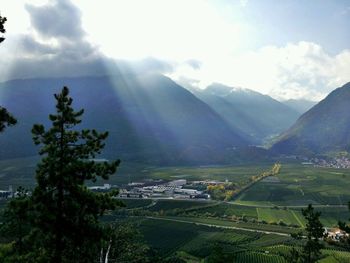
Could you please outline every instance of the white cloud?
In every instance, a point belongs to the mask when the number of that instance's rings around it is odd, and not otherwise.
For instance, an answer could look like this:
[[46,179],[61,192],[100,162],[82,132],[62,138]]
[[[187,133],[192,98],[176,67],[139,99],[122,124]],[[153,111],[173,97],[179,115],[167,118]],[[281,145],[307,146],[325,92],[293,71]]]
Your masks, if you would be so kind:
[[234,50],[243,46],[246,40],[245,25],[225,20],[215,8],[212,1],[198,0],[150,0],[146,1],[128,0],[101,1],[100,7],[96,9],[96,3],[92,1],[74,0],[84,11],[82,17],[84,29],[88,32],[91,41],[98,44],[104,53],[117,58],[132,59],[150,56],[162,59],[182,61],[194,58],[199,60],[208,59],[228,50]]
[[248,52],[235,56],[228,56],[219,58],[215,61],[202,61],[202,67],[196,71],[183,65],[170,76],[176,79],[183,79],[184,76],[189,79],[195,79],[200,80],[198,85],[203,88],[212,82],[219,82],[233,86],[239,86],[255,90],[272,96],[279,99],[298,98],[305,98],[313,100],[320,100],[332,90],[350,81],[350,50],[345,50],[338,54],[333,56],[329,54],[320,46],[314,43],[308,42],[301,42],[294,44],[289,44],[283,47],[268,46],[253,52]]
[[246,7],[248,3],[248,0],[240,0],[240,4],[242,7]]
[[31,24],[30,30],[25,33],[18,33],[15,35],[6,35],[7,39],[1,44],[0,53],[2,60],[2,67],[0,67],[0,81],[17,78],[55,77],[68,76],[95,75],[116,74],[120,72],[140,71],[147,72],[169,72],[173,69],[170,63],[152,58],[147,58],[137,61],[116,60],[112,58],[107,57],[98,47],[87,40],[87,35],[82,26],[81,17],[81,11],[69,0],[51,0],[44,4],[38,5],[25,4],[25,9],[29,15],[29,20]]
[[[39,6],[28,5],[24,8],[24,1],[5,0],[8,19],[6,41],[1,44],[0,53],[2,64],[0,71],[0,80],[22,77],[53,76],[93,74],[103,74],[106,70],[106,63],[113,70],[114,59],[138,59],[151,56],[156,59],[147,59],[137,69],[155,68],[157,72],[171,72],[174,66],[177,70],[169,76],[182,83],[187,81],[192,85],[203,87],[215,82],[252,89],[281,99],[296,98],[320,99],[333,89],[350,81],[350,50],[344,50],[335,55],[330,54],[315,42],[305,42],[291,43],[284,46],[266,46],[256,50],[247,50],[248,43],[254,40],[248,26],[238,19],[234,22],[225,20],[208,1],[198,0],[151,0],[147,1],[129,0],[102,1],[97,9],[95,1],[75,0],[32,0]],[[241,6],[246,5],[248,1],[241,1]],[[51,21],[58,21],[53,28]],[[19,17],[14,19],[17,9]],[[72,2],[79,5],[78,9]]]

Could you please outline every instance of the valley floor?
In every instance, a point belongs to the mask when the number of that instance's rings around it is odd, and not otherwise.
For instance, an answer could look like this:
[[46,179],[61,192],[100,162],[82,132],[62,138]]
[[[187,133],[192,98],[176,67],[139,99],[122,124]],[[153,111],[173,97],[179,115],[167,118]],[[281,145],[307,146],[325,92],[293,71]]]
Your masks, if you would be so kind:
[[[347,205],[350,200],[350,170],[307,166],[297,163],[282,163],[282,168],[278,175],[262,179],[247,189],[231,201],[227,202],[219,201],[204,201],[188,200],[184,201],[155,199],[122,199],[126,207],[106,216],[106,220],[113,220],[126,219],[138,225],[147,243],[164,258],[174,254],[188,262],[204,262],[213,250],[217,244],[237,262],[286,262],[285,257],[293,246],[298,248],[299,244],[290,237],[290,234],[304,229],[306,223],[301,213],[301,209],[306,207],[310,202],[321,214],[321,220],[325,227],[335,227],[339,220],[347,221],[350,216]],[[120,185],[150,179],[160,179],[168,181],[184,178],[188,180],[216,180],[233,182],[238,185],[244,185],[249,178],[269,169],[273,163],[257,163],[235,166],[195,167],[154,167],[137,164],[124,164],[117,175],[108,182],[113,185]],[[20,185],[30,188],[34,185],[34,171],[37,158],[31,158],[0,161],[0,190],[6,189],[12,184],[14,188]],[[340,247],[328,244],[322,253],[324,257],[320,262],[350,262],[350,253]],[[0,206],[4,206],[7,201],[1,200]]]

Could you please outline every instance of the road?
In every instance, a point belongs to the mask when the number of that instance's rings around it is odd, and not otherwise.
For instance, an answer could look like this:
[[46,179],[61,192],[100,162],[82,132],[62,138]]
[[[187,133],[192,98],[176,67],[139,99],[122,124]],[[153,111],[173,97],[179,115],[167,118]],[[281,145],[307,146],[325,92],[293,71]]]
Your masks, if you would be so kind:
[[268,231],[252,229],[239,227],[231,226],[225,226],[212,224],[196,222],[183,220],[170,218],[162,218],[158,217],[146,216],[147,219],[159,220],[176,222],[192,224],[204,226],[220,228],[227,229],[239,230],[243,231],[260,233],[267,234],[272,234],[276,235],[289,237],[291,235],[290,234],[272,231]]
[[[277,205],[273,204],[269,205],[251,204],[247,203],[240,203],[236,201],[223,201],[208,199],[185,199],[163,198],[149,198],[145,199],[135,198],[119,198],[117,199],[124,200],[122,199],[129,200],[127,199],[140,200],[151,200],[156,202],[159,200],[181,201],[200,202],[211,204],[207,206],[215,206],[223,203],[242,206],[250,207],[263,208],[273,208],[277,206],[281,208],[285,207],[288,208],[306,208],[308,204],[302,205]],[[345,205],[323,204],[313,204],[314,209],[315,208],[347,208],[348,206],[349,205]],[[150,206],[154,206],[153,202]]]
[[[285,207],[290,208],[305,208],[309,205],[268,205],[250,204],[241,203],[234,201],[227,201],[222,203],[226,203],[234,205],[245,206],[249,207],[268,208],[273,208],[277,206],[281,208]],[[346,205],[339,205],[321,204],[318,205],[316,204],[311,205],[315,208],[344,208],[349,207]]]

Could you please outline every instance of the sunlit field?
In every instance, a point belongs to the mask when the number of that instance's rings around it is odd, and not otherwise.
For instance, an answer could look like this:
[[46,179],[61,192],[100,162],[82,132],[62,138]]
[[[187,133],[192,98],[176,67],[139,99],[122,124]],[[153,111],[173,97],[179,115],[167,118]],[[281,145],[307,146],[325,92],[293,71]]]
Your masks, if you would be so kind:
[[350,200],[350,195],[349,191],[350,183],[350,169],[344,169],[316,168],[310,166],[306,166],[295,164],[283,164],[278,179],[273,181],[263,180],[256,184],[240,196],[237,202],[243,204],[257,205],[261,204],[284,206],[304,206],[310,203],[316,205],[346,205]]

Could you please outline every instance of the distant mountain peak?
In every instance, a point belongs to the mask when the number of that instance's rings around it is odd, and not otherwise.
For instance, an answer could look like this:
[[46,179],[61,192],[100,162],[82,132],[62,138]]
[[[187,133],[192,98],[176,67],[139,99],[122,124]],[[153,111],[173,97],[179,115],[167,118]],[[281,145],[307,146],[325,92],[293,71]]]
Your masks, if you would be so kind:
[[208,92],[212,93],[213,95],[222,96],[227,96],[231,94],[238,93],[242,93],[255,94],[264,95],[249,89],[238,87],[227,86],[223,84],[219,83],[212,83],[212,84],[208,86],[205,90]]
[[194,94],[214,109],[226,122],[230,124],[233,129],[238,130],[252,138],[255,143],[261,143],[266,139],[276,135],[288,128],[300,115],[296,111],[274,99],[268,96],[252,90],[238,87],[231,87],[218,83],[213,83],[205,89],[199,92],[194,91]]

